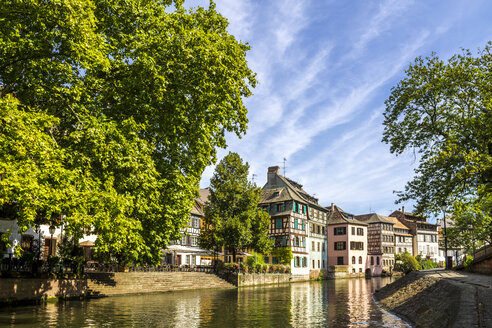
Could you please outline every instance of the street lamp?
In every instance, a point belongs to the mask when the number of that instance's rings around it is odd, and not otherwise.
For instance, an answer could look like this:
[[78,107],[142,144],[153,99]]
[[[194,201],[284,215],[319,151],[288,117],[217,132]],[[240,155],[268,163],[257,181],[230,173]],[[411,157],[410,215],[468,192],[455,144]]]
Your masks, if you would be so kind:
[[39,260],[40,259],[41,249],[41,239],[40,237],[41,229],[39,224],[36,224],[35,227],[35,231],[38,235],[38,244],[37,242],[38,248],[38,254],[37,259]]
[[441,208],[443,212],[444,231],[445,247],[445,255],[444,253],[445,261],[445,269],[447,270],[451,269],[449,267],[447,255],[447,240],[446,221],[446,211],[447,207],[445,203],[444,202],[441,206]]

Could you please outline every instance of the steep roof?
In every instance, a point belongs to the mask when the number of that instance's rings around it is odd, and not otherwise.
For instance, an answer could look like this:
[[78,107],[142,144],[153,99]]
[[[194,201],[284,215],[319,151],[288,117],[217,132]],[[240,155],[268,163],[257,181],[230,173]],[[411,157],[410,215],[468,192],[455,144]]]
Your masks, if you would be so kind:
[[302,185],[288,178],[283,176],[278,173],[272,172],[268,174],[275,174],[275,184],[270,184],[267,182],[262,189],[261,200],[261,204],[269,203],[273,203],[280,202],[288,200],[296,200],[294,201],[305,203],[313,207],[315,207],[321,210],[325,210],[325,208],[318,204],[318,199],[312,196],[302,189]]
[[368,225],[367,223],[357,220],[353,215],[346,212],[342,210],[342,209],[335,205],[333,205],[333,210],[330,208],[332,207],[328,208],[330,213],[328,217],[327,223],[328,225],[341,224],[350,224],[366,226]]
[[369,224],[374,223],[383,223],[394,224],[394,222],[393,221],[388,218],[390,217],[383,216],[376,213],[372,213],[368,214],[355,216],[355,219],[365,222]]
[[401,229],[410,230],[409,227],[406,226],[395,217],[386,217],[394,223],[394,229]]
[[210,189],[208,188],[201,188],[199,191],[200,196],[199,199],[201,202],[205,204],[208,200],[210,193]]

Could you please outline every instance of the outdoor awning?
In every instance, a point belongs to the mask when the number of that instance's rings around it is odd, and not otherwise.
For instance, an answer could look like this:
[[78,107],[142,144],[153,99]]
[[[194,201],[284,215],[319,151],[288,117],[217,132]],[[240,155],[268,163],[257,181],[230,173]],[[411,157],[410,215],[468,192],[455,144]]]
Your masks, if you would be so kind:
[[169,245],[166,249],[162,250],[165,252],[175,252],[192,253],[196,253],[200,255],[209,255],[211,256],[215,254],[216,255],[223,255],[222,253],[209,250],[201,249],[197,247],[192,247],[180,245]]
[[237,255],[244,256],[252,256],[254,255],[245,252],[241,252],[241,251],[237,253]]

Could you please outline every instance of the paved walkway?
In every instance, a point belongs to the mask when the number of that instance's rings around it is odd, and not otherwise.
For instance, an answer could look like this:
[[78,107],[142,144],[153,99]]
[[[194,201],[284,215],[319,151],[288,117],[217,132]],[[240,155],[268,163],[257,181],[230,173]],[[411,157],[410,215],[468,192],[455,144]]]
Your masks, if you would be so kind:
[[433,269],[429,270],[418,271],[420,272],[418,273],[430,276],[443,278],[459,282],[481,287],[492,288],[492,276],[488,275],[477,274],[461,271],[456,271],[440,269]]
[[492,276],[471,273],[460,271],[453,271],[441,269],[433,269],[431,270],[419,271],[419,274],[436,278],[445,279],[457,283],[462,284],[460,309],[456,321],[452,327],[467,327],[492,328]]

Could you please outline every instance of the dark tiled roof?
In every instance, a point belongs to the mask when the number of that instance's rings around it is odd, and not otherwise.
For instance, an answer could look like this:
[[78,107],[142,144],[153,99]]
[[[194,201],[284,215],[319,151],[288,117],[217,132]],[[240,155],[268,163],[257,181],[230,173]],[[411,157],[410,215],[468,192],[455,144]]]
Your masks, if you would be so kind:
[[330,207],[330,213],[328,217],[328,225],[341,224],[351,224],[367,226],[368,224],[359,220],[355,219],[353,215],[346,212],[339,208],[338,206],[334,205],[334,209],[332,212]]
[[355,219],[368,223],[385,223],[394,224],[394,222],[392,220],[385,216],[380,215],[376,213],[372,213],[368,214],[355,216]]

